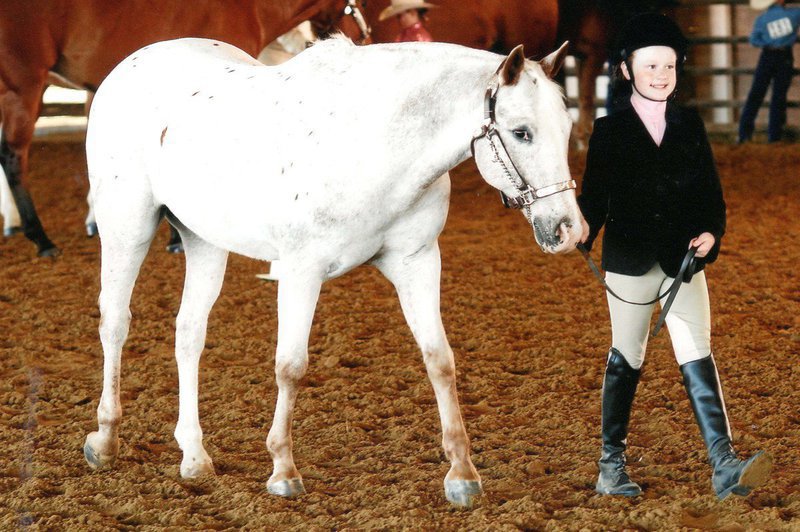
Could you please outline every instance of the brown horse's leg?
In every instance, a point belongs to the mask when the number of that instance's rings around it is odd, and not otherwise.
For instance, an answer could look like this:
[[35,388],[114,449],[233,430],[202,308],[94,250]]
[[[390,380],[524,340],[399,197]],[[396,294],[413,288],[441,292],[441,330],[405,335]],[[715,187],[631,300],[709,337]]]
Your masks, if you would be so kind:
[[596,53],[591,53],[585,57],[580,61],[578,69],[579,77],[579,117],[576,134],[576,141],[579,148],[585,150],[588,146],[588,140],[591,134],[593,124],[595,116],[595,86],[597,77],[600,75],[605,61],[604,55],[599,51]]
[[428,376],[436,397],[442,428],[442,443],[445,454],[452,464],[444,482],[446,497],[453,505],[470,508],[482,492],[481,480],[470,458],[470,443],[460,411],[457,393],[454,356],[446,337],[440,314],[440,286],[441,264],[438,245],[435,241],[420,250],[404,253],[387,254],[375,263],[396,288],[405,317],[422,352]]
[[37,245],[39,256],[57,256],[59,251],[46,235],[37,214],[25,183],[28,170],[28,156],[36,121],[41,107],[41,97],[44,87],[44,77],[42,79],[23,85],[15,90],[7,90],[0,95],[0,107],[3,119],[3,130],[0,136],[0,161],[19,212],[25,236]]

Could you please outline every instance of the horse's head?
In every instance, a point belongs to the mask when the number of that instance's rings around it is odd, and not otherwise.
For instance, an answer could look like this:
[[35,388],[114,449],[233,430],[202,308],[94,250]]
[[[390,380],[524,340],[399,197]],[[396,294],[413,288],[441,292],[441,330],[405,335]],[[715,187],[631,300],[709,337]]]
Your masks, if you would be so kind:
[[357,44],[370,44],[371,29],[364,15],[364,8],[367,0],[333,0],[328,7],[322,9],[310,19],[312,29],[319,38],[327,38],[333,34],[341,32]]
[[581,216],[575,197],[575,184],[569,172],[567,156],[571,122],[561,90],[551,79],[560,67],[566,52],[566,42],[560,49],[538,62],[525,59],[521,45],[515,48],[503,62],[486,94],[484,122],[480,132],[473,140],[473,151],[476,163],[485,180],[502,193],[506,206],[522,209],[534,229],[535,238],[544,252],[557,253],[573,250],[581,235]]

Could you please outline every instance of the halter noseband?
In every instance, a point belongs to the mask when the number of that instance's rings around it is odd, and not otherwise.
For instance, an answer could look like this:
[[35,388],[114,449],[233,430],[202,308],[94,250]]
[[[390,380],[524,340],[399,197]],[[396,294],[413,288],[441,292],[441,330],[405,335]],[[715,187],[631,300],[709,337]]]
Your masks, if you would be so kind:
[[[530,218],[530,206],[540,199],[572,189],[576,189],[576,183],[573,179],[539,188],[533,188],[525,181],[510,155],[496,127],[495,110],[499,84],[494,84],[486,90],[484,101],[484,120],[479,131],[471,140],[470,148],[473,158],[475,154],[475,143],[483,137],[487,140],[494,156],[492,162],[500,164],[507,179],[518,192],[518,196],[510,197],[500,191],[501,199],[506,208],[524,209]],[[514,175],[510,170],[501,156],[497,145],[494,141],[495,137],[499,141],[500,147],[514,170]],[[500,73],[501,65],[495,74]]]

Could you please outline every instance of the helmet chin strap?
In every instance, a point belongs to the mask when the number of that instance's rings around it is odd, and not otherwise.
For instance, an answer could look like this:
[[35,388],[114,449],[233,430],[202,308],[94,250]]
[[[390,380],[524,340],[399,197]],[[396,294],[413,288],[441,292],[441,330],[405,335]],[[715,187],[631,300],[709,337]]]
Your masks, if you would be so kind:
[[674,91],[664,99],[657,99],[651,98],[643,94],[636,86],[635,81],[634,83],[632,79],[632,87],[635,92],[641,97],[650,101],[661,103],[666,102],[671,98],[675,91]]

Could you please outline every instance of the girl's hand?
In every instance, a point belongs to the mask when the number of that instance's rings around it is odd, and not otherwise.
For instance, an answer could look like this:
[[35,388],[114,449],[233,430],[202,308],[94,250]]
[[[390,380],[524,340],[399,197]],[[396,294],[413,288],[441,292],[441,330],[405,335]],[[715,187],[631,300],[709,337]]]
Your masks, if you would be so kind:
[[581,216],[582,231],[582,235],[580,239],[581,244],[585,243],[589,236],[590,232],[590,228],[588,224],[583,216]]
[[689,248],[694,247],[698,248],[695,257],[700,258],[705,257],[713,247],[716,241],[714,236],[710,233],[704,232],[697,237],[691,240],[689,244]]

